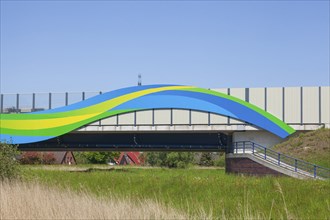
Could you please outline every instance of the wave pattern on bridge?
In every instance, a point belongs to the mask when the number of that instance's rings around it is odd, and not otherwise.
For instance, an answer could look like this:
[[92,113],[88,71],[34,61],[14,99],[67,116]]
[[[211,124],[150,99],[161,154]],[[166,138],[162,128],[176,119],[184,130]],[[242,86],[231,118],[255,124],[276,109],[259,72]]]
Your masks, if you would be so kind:
[[293,128],[271,114],[263,110],[256,106],[242,100],[226,94],[191,86],[163,85],[151,85],[147,86],[138,86],[121,89],[98,95],[89,99],[67,106],[43,111],[24,114],[0,114],[0,141],[18,144],[32,143],[47,140],[65,134],[98,120],[121,114],[142,110],[155,109],[187,109],[217,114],[241,120],[268,131],[282,138],[284,138],[296,131]]

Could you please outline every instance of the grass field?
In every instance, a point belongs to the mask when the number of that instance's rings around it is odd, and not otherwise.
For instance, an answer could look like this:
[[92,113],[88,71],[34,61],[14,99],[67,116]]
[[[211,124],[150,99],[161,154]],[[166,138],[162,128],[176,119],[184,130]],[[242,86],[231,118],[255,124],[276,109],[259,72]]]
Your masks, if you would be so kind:
[[63,166],[51,166],[46,170],[36,166],[32,167],[24,167],[25,178],[29,181],[37,181],[50,186],[71,189],[77,192],[83,190],[103,199],[112,197],[125,198],[132,200],[149,200],[156,201],[167,207],[171,207],[184,213],[191,217],[206,216],[214,218],[243,218],[276,219],[329,219],[330,207],[330,181],[300,180],[287,177],[267,177],[263,178],[243,176],[228,175],[221,169],[163,169],[159,168],[151,169],[127,168],[118,167],[114,170],[109,171],[80,172],[84,167],[67,172]]
[[189,217],[172,208],[164,206],[152,200],[142,200],[134,201],[124,197],[117,197],[113,196],[105,199],[96,198],[93,194],[82,191],[78,193],[69,189],[61,190],[54,187],[49,187],[36,182],[32,182],[28,183],[19,181],[2,181],[0,185],[1,198],[0,203],[0,219],[8,220],[11,219],[29,219],[27,220],[36,219],[77,219],[81,220],[84,219],[88,220],[93,219],[97,220],[102,219],[186,219]]

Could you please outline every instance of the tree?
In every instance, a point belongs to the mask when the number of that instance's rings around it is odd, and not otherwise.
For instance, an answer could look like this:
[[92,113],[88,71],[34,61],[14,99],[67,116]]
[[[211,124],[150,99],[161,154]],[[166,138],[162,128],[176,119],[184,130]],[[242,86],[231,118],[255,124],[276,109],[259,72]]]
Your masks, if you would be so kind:
[[26,152],[22,153],[20,160],[19,160],[21,164],[54,164],[56,160],[54,153],[50,152],[36,152],[30,151],[32,152]]
[[157,156],[155,152],[145,152],[144,151],[143,156],[145,159],[145,163],[151,166],[157,166]]
[[212,158],[212,153],[207,152],[203,152],[200,159],[199,165],[204,166],[213,166],[214,164],[214,162]]
[[57,161],[56,160],[54,153],[50,152],[45,152],[47,153],[43,153],[42,156],[42,163],[45,164],[53,164]]
[[114,159],[119,157],[120,153],[121,152],[84,152],[83,155],[90,163],[99,164],[104,164],[110,161],[114,161]]
[[19,154],[16,146],[5,143],[0,143],[0,178],[1,180],[6,179],[11,179],[17,177],[19,174],[20,169],[19,168],[19,164],[17,160],[16,161],[16,156]]
[[23,152],[20,159],[21,164],[41,164],[42,162],[42,157],[40,153],[38,152],[34,152],[30,151],[32,152]]
[[194,161],[194,157],[193,153],[189,152],[172,152],[167,154],[166,163],[166,165],[170,168],[186,168],[188,165],[193,163]]
[[92,163],[86,158],[85,153],[86,152],[73,152],[74,154],[75,159],[77,164],[87,164]]
[[165,166],[171,168],[184,168],[188,166],[189,164],[193,163],[194,159],[193,153],[189,152],[173,152],[169,153],[163,152],[151,152],[146,154],[146,163],[147,163],[151,166]]

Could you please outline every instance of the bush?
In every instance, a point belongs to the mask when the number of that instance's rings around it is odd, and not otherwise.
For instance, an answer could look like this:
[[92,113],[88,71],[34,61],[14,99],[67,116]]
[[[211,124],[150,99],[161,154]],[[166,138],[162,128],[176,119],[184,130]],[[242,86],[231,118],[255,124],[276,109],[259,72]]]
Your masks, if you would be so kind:
[[21,164],[54,164],[56,160],[54,153],[50,152],[40,153],[42,152],[24,152],[19,160]]
[[11,145],[4,143],[0,143],[0,178],[1,180],[6,179],[11,179],[19,176],[19,164],[16,158],[18,154],[17,147],[13,145]]
[[180,161],[176,164],[176,168],[178,168],[183,169],[188,167],[189,165],[189,163],[186,164],[185,162],[181,161]]
[[85,152],[81,154],[81,156],[86,158],[89,163],[98,164],[105,164],[111,161],[114,161],[116,157],[117,158],[118,158],[120,154],[120,152]]
[[56,160],[54,153],[50,152],[46,153],[43,153],[42,158],[42,163],[45,164],[54,164]]
[[214,165],[217,166],[221,167],[225,167],[225,155],[223,152],[222,155],[221,153],[219,157],[215,162],[214,160]]
[[168,154],[166,160],[166,166],[168,166],[170,168],[185,168],[190,164],[194,162],[194,154],[190,152],[172,152]]
[[41,164],[42,161],[41,154],[37,152],[25,152],[23,153],[22,154],[22,155],[20,159],[21,164]]
[[91,163],[86,157],[84,152],[74,152],[74,156],[77,164],[89,164]]
[[212,153],[208,152],[203,152],[200,159],[199,165],[202,166],[213,166],[214,164],[214,162],[212,158]]
[[150,166],[157,166],[173,168],[186,168],[190,163],[191,165],[194,161],[194,154],[190,152],[173,152],[169,153],[161,152],[150,152],[145,155],[146,161]]

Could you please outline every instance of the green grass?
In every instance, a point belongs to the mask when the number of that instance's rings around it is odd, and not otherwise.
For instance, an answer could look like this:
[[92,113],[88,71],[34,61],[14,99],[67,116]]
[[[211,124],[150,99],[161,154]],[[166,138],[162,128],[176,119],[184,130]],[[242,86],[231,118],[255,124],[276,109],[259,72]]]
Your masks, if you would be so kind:
[[318,165],[325,167],[330,168],[330,129],[323,128],[317,130],[304,133],[295,134],[286,141],[280,144],[276,145],[273,149],[280,152]]
[[103,171],[88,172],[70,172],[61,170],[47,170],[35,168],[30,170],[28,166],[24,166],[25,178],[29,180],[37,180],[49,185],[87,191],[102,197],[108,197],[112,195],[128,196],[135,199],[153,199],[186,212],[193,216],[203,211],[210,213],[212,217],[241,218],[248,216],[245,212],[251,212],[254,217],[277,219],[299,218],[306,219],[329,219],[330,207],[330,181],[308,180],[300,180],[287,177],[255,177],[228,175],[222,169],[160,169],[116,168],[116,170],[107,172]]

